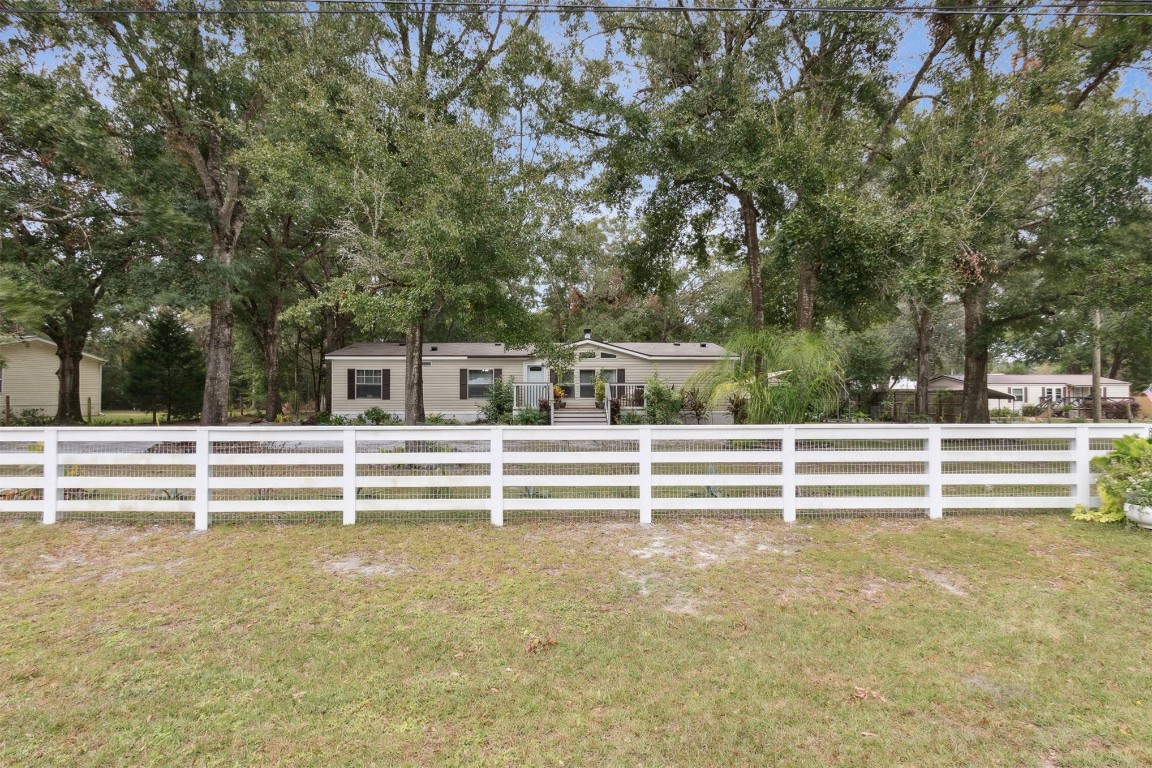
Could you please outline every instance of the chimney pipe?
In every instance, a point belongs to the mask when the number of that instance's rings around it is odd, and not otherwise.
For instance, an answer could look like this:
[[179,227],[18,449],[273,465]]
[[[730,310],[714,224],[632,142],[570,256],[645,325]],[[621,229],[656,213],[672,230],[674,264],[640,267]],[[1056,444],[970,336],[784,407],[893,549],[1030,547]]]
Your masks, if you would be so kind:
[[592,328],[584,328],[583,333],[584,339],[589,340],[592,338]]

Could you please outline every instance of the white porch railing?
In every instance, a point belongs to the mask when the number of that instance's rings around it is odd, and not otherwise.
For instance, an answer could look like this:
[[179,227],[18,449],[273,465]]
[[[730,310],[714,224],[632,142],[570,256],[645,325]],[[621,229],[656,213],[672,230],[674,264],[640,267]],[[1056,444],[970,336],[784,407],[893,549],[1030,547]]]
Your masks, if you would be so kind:
[[541,400],[552,401],[553,397],[553,385],[548,382],[534,382],[530,383],[513,383],[514,403],[514,411],[529,408],[538,408]]
[[1097,504],[1088,460],[1111,449],[1114,437],[1150,431],[1143,425],[822,425],[591,427],[35,428],[0,428],[0,520],[30,518],[49,523],[71,520],[189,523],[202,530],[211,523],[292,520],[343,522],[415,520],[486,521],[606,517],[640,521],[713,515],[783,518],[872,515],[939,517],[977,512],[1056,511]]

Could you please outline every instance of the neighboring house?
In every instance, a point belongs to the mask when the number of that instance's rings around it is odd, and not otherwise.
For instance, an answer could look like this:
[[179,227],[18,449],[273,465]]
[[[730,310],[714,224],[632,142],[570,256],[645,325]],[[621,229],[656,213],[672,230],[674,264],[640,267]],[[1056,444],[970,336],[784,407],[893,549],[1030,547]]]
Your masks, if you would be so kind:
[[[6,406],[15,416],[26,410],[38,410],[53,418],[57,413],[59,390],[58,370],[60,361],[56,355],[56,345],[51,341],[37,337],[22,337],[0,341],[0,419]],[[80,395],[82,408],[87,409],[87,399],[91,398],[93,414],[101,413],[102,367],[106,361],[101,358],[85,353],[80,365]]]
[[[496,377],[516,383],[516,407],[535,407],[540,399],[551,398],[552,383],[560,385],[570,406],[593,405],[596,373],[614,385],[615,396],[626,396],[630,402],[642,402],[643,383],[657,371],[662,379],[680,388],[695,371],[724,359],[726,351],[714,343],[611,343],[594,340],[586,330],[585,338],[571,343],[575,357],[574,370],[563,375],[550,369],[545,361],[522,349],[509,349],[500,343],[430,343],[423,346],[424,407],[427,414],[438,413],[464,421],[476,420],[479,406],[485,403],[492,382]],[[404,411],[404,342],[355,344],[326,355],[330,368],[332,414],[353,417],[374,406],[401,416]]]
[[1146,390],[1142,392],[1134,398],[1140,415],[1146,418],[1152,418],[1152,386],[1149,386]]
[[[1092,397],[1092,376],[1088,374],[993,374],[988,375],[990,407],[1010,407],[1017,411],[1025,405],[1058,404]],[[1103,400],[1122,400],[1131,397],[1129,382],[1108,378],[1101,378],[1101,392]],[[963,375],[944,375],[933,378],[929,384],[930,390],[960,390],[963,386]]]

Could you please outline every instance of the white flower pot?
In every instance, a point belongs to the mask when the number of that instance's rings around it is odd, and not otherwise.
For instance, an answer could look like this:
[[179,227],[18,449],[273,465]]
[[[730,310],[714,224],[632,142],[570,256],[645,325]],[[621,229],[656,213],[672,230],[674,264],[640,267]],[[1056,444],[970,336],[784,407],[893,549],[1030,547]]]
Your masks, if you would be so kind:
[[1152,506],[1140,506],[1126,503],[1124,506],[1127,518],[1138,526],[1145,529],[1152,529]]

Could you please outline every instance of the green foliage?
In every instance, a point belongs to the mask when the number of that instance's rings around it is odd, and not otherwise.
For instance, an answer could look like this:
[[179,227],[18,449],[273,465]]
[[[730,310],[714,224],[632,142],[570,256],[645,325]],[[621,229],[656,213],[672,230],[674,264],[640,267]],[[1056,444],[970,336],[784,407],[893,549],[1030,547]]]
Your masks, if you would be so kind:
[[391,426],[403,424],[403,420],[388,412],[378,406],[374,406],[365,410],[356,421],[375,426]]
[[506,381],[502,378],[498,377],[493,380],[485,403],[479,407],[479,417],[481,421],[489,423],[499,423],[507,416],[512,414],[514,401],[514,381],[511,377]]
[[680,396],[682,411],[691,415],[696,424],[702,424],[710,418],[713,408],[709,398],[696,386],[682,388]]
[[[39,409],[25,409],[16,414],[14,414],[11,421],[12,426],[32,427],[37,426],[45,426],[53,424],[54,419],[43,411]],[[4,423],[2,417],[0,417],[0,424]]]
[[458,426],[462,423],[457,419],[452,417],[448,417],[440,413],[428,413],[424,425],[433,426]]
[[596,380],[595,378],[594,387],[594,396],[595,400],[602,403],[605,399],[607,388],[606,382],[601,377],[599,371]]
[[633,426],[644,425],[650,423],[645,415],[632,411],[624,411],[619,414],[616,423],[620,425]]
[[1021,406],[1020,415],[1024,417],[1036,417],[1040,415],[1040,410],[1038,406],[1034,404],[1025,404]]
[[843,375],[839,353],[823,337],[807,333],[760,332],[737,335],[726,346],[732,357],[697,374],[688,382],[707,394],[712,405],[726,404],[735,423],[798,423],[818,421],[837,411],[843,395]]
[[1138,506],[1152,507],[1152,465],[1147,470],[1133,476],[1127,486],[1124,498],[1127,503]]
[[681,397],[679,392],[672,386],[660,378],[658,372],[654,372],[652,376],[647,380],[645,390],[645,415],[647,423],[659,425],[680,423],[679,415],[681,408]]
[[1015,413],[1011,407],[1002,407],[990,410],[989,417],[996,419],[1011,419],[1015,414]]
[[1131,492],[1141,499],[1152,483],[1152,440],[1129,435],[1118,439],[1114,443],[1114,450],[1105,456],[1099,456],[1092,459],[1091,466],[1092,470],[1099,473],[1097,488],[1101,503],[1098,510],[1078,510],[1073,514],[1076,519],[1097,522],[1115,522],[1125,518],[1124,503]]
[[204,368],[203,357],[196,345],[193,336],[174,311],[164,309],[160,311],[148,321],[147,330],[141,343],[132,353],[127,364],[128,380],[128,394],[135,408],[155,413],[164,412],[166,420],[192,418],[200,412],[204,381]]
[[518,426],[542,426],[550,424],[549,414],[537,408],[526,408],[515,414],[515,416],[511,419],[511,423]]

